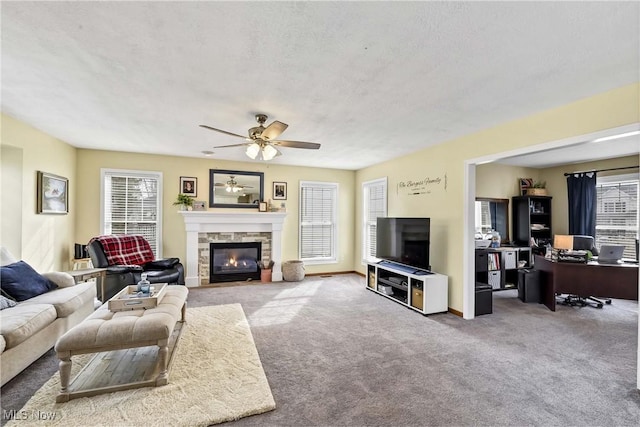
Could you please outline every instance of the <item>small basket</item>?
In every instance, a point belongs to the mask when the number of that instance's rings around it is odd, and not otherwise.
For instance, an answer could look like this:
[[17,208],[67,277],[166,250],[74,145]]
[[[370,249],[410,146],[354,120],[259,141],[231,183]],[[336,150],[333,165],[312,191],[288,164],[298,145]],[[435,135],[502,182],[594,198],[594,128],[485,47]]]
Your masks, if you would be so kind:
[[305,271],[303,262],[298,260],[293,260],[291,261],[287,261],[283,263],[282,267],[283,279],[286,281],[302,281],[305,276]]
[[547,196],[547,189],[545,188],[528,188],[527,191],[527,195],[538,196]]

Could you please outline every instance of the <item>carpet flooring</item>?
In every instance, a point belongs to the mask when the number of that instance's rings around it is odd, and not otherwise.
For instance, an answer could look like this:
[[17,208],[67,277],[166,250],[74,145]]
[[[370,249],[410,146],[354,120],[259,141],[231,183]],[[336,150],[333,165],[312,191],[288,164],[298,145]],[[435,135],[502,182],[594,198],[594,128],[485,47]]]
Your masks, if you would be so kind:
[[[242,308],[239,304],[225,305],[187,309],[187,322],[175,353],[168,385],[160,387],[149,387],[104,394],[87,398],[81,398],[62,403],[55,403],[55,398],[60,388],[58,375],[54,375],[27,403],[8,426],[38,425],[44,422],[49,426],[137,426],[160,425],[183,426],[205,426],[264,412],[274,409],[275,404]],[[83,360],[79,363],[74,362],[74,371],[78,372],[91,356],[84,355],[73,359]]]
[[[468,321],[449,313],[424,316],[366,289],[363,277],[352,274],[329,277],[313,276],[299,283],[276,283],[214,288],[193,288],[189,296],[189,308],[240,302],[247,317],[277,408],[273,411],[227,423],[234,426],[408,426],[425,425],[448,426],[638,426],[640,419],[640,395],[636,387],[636,357],[638,326],[638,302],[617,300],[602,309],[559,306],[555,314],[539,304],[526,304],[517,299],[516,290],[493,293],[493,313]],[[19,408],[33,392],[35,378],[56,372],[49,353],[2,389],[2,408]]]

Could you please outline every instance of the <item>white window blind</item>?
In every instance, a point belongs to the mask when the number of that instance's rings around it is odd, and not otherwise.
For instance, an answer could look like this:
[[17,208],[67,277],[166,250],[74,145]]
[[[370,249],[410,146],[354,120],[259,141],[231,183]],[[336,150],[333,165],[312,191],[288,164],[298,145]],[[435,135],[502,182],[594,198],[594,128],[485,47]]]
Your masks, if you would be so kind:
[[626,175],[609,176],[597,179],[597,205],[596,228],[596,246],[599,247],[604,244],[611,245],[625,245],[625,250],[623,256],[625,258],[636,259],[635,242],[638,237],[638,189],[639,185],[638,174],[628,174]]
[[300,182],[300,258],[307,262],[334,262],[338,259],[336,255],[337,201],[338,183],[312,182]]
[[103,234],[113,234],[117,235],[130,234],[142,235],[149,243],[156,257],[161,258],[160,196],[161,178],[161,173],[132,171],[110,170],[102,170],[103,195],[102,224]]
[[376,226],[378,217],[386,217],[387,213],[387,177],[363,183],[363,212],[364,216],[363,220],[362,243],[362,254],[363,262],[376,261]]

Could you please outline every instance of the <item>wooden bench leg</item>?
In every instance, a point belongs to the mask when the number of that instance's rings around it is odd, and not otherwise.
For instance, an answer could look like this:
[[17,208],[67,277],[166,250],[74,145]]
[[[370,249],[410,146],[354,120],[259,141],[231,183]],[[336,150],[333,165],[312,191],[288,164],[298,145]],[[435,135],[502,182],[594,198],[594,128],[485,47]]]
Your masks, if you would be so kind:
[[60,383],[61,387],[60,392],[56,398],[56,402],[65,402],[69,401],[69,392],[68,388],[69,384],[72,365],[71,357],[70,352],[59,353],[58,356],[60,360],[59,365]]
[[164,385],[168,384],[168,355],[169,351],[168,346],[168,340],[162,340],[158,342],[159,351],[158,349],[158,355],[159,369],[160,371],[156,380],[156,386]]

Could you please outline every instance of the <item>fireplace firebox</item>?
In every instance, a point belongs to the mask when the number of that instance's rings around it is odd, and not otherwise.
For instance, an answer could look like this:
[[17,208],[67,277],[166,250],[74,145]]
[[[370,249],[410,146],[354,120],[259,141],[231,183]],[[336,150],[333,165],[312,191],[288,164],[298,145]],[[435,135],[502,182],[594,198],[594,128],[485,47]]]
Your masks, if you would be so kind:
[[210,283],[251,280],[260,280],[260,268],[258,263],[261,259],[262,247],[262,242],[243,242],[241,243],[210,243]]

